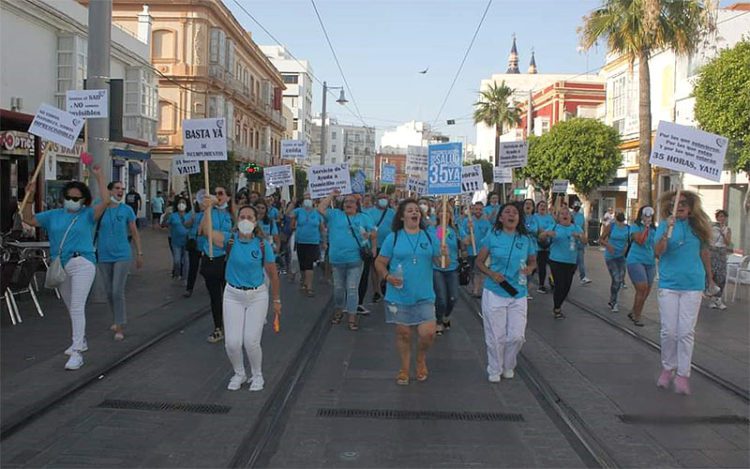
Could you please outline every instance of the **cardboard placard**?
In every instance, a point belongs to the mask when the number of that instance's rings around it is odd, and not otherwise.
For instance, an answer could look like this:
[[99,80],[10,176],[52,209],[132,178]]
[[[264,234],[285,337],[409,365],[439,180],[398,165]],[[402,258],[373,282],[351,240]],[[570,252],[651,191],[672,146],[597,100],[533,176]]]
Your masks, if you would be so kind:
[[493,170],[493,182],[498,184],[513,183],[513,176],[512,169],[508,168],[504,168],[494,167]]
[[189,119],[183,121],[183,146],[186,160],[195,161],[227,161],[227,143],[226,118],[208,118],[206,119]]
[[483,190],[484,184],[481,165],[477,164],[478,165],[464,166],[462,168],[462,193],[471,193]]
[[200,173],[200,163],[197,161],[186,160],[184,157],[180,156],[181,157],[173,157],[172,162],[173,174],[183,175],[187,175],[196,174]]
[[716,182],[720,182],[726,153],[729,141],[725,137],[700,130],[694,127],[681,125],[665,121],[659,121],[652,152],[649,161],[652,165],[694,175]]
[[334,190],[339,190],[342,195],[352,194],[351,181],[348,164],[344,163],[340,164],[315,165],[310,167],[308,171],[308,186],[311,197],[314,199],[326,197],[331,194]]
[[67,112],[77,117],[88,119],[91,118],[107,118],[109,104],[107,88],[102,90],[70,90],[66,92],[66,102]]
[[27,132],[58,144],[68,149],[72,149],[74,147],[85,121],[84,119],[72,115],[53,106],[43,103],[40,106]]
[[428,166],[427,193],[430,195],[459,195],[462,191],[461,183],[462,181],[462,144],[459,142],[437,144],[428,146]]
[[568,188],[569,184],[569,180],[565,179],[558,179],[553,181],[552,192],[555,193],[567,193]]
[[353,178],[351,182],[352,186],[352,192],[356,194],[364,194],[366,190],[366,176],[363,170],[358,170]]
[[502,168],[517,168],[526,167],[528,160],[528,144],[524,141],[518,141],[514,142],[500,142],[500,157],[498,166]]
[[386,164],[381,167],[381,182],[385,184],[395,184],[396,176],[396,166],[391,164]]
[[408,146],[407,149],[405,173],[410,176],[414,176],[418,178],[426,178],[428,163],[428,150],[426,147],[418,146]]
[[272,188],[294,185],[294,178],[291,165],[282,165],[280,166],[268,167],[263,170],[265,185]]
[[427,184],[425,180],[409,176],[407,180],[406,190],[415,193],[420,196],[426,193],[426,184]]
[[281,140],[281,159],[303,159],[307,158],[307,142],[303,140]]

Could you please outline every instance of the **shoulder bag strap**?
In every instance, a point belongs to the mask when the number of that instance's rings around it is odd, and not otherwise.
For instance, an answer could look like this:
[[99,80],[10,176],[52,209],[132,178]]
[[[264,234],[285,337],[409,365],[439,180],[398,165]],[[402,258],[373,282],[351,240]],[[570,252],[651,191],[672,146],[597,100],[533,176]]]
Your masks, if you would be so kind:
[[389,208],[386,208],[381,215],[381,216],[377,224],[377,228],[379,229],[387,213],[388,209]]
[[360,250],[361,248],[362,250],[362,245],[357,235],[354,230],[350,217],[346,214],[345,215],[347,219],[350,230]]
[[59,257],[62,253],[62,248],[67,237],[74,224],[75,224],[80,215],[76,215],[67,228],[61,241],[59,244],[58,251],[58,252]]

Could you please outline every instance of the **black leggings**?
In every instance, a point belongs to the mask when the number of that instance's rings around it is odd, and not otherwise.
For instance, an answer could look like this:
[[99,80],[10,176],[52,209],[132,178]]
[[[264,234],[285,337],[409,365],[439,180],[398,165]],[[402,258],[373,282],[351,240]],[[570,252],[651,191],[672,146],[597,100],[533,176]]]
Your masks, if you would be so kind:
[[223,291],[225,284],[225,257],[219,257],[212,260],[205,256],[201,260],[201,273],[204,279],[210,298],[211,307],[215,328],[223,328]]
[[189,267],[186,290],[191,292],[194,288],[200,263],[201,255],[200,251],[196,250],[188,250]]
[[539,283],[539,287],[544,287],[546,279],[547,273],[547,266],[549,262],[549,250],[539,250],[537,253],[537,271]]
[[358,291],[358,305],[363,305],[364,303],[365,297],[368,290],[369,274],[372,266],[374,262],[374,258],[368,257],[363,263],[363,268],[359,284]]
[[560,308],[567,297],[573,280],[576,269],[576,264],[563,263],[550,260],[549,263],[555,282],[555,286],[553,295],[554,301],[554,307],[556,310]]

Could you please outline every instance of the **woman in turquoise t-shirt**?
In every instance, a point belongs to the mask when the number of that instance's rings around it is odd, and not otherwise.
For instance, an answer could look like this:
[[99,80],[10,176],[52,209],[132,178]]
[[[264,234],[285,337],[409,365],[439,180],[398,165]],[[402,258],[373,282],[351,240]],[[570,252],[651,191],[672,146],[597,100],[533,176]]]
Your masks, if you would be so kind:
[[[675,193],[669,192],[663,195],[660,202],[662,222],[656,232],[655,254],[659,257],[659,282],[658,299],[661,327],[661,357],[662,371],[657,382],[657,387],[668,388],[674,376],[674,391],[680,394],[690,394],[689,380],[694,340],[694,334],[704,288],[707,282],[711,293],[717,289],[711,274],[710,255],[708,247],[711,239],[711,221],[702,209],[700,197],[692,191],[681,191],[676,212],[672,215]],[[669,226],[673,227],[670,237]]]
[[436,328],[435,315],[435,295],[433,287],[433,266],[440,261],[440,256],[449,254],[447,248],[441,249],[440,242],[429,235],[425,229],[422,212],[417,202],[413,199],[406,199],[400,203],[393,221],[393,232],[386,237],[375,264],[377,273],[389,284],[385,296],[386,306],[385,310],[387,322],[396,324],[397,347],[400,355],[401,367],[396,380],[398,385],[407,385],[409,381],[412,327],[417,327],[418,343],[416,361],[416,379],[421,382],[427,379],[426,353],[433,343]]
[[[467,247],[469,264],[471,269],[471,285],[472,297],[481,298],[481,293],[483,281],[483,276],[480,270],[475,267],[475,262],[478,251],[484,238],[490,230],[492,225],[483,215],[484,204],[479,201],[471,206],[471,211],[464,221],[461,231],[463,242]],[[472,241],[472,233],[473,235],[473,244]]]
[[630,228],[625,222],[625,215],[621,210],[616,212],[614,222],[605,227],[600,238],[600,245],[606,248],[604,254],[605,262],[611,277],[610,296],[608,305],[613,313],[619,312],[619,307],[617,302],[619,292],[624,282],[626,267],[626,262],[625,257],[629,240],[630,232]]
[[448,217],[444,224],[442,218],[442,205],[438,203],[436,221],[436,225],[428,227],[427,232],[435,239],[442,243],[443,236],[450,255],[444,261],[446,267],[442,266],[443,260],[433,267],[433,283],[436,296],[436,334],[440,335],[451,327],[450,318],[459,294],[458,259],[460,248],[460,241],[458,231],[453,221],[453,210],[448,206],[445,212]]
[[[529,234],[526,228],[523,214],[514,203],[506,203],[498,210],[499,216],[495,225],[482,242],[482,246],[476,260],[476,267],[486,275],[482,300],[482,312],[488,363],[487,368],[488,380],[493,383],[500,382],[501,376],[507,379],[513,379],[518,354],[524,341],[527,318],[527,277],[536,267],[536,243]],[[484,264],[489,257],[489,267]]]
[[324,225],[323,218],[315,208],[312,200],[309,194],[305,194],[301,207],[296,208],[292,213],[292,228],[295,232],[296,248],[302,280],[302,290],[310,297],[314,296],[314,263],[320,259],[321,247],[325,252],[326,246],[324,235]]
[[554,305],[553,313],[555,319],[564,319],[565,315],[561,312],[561,307],[568,295],[577,266],[577,240],[586,243],[586,236],[581,228],[572,223],[571,212],[566,208],[560,208],[557,214],[557,223],[545,231],[540,232],[540,241],[550,240],[550,265],[555,284],[553,295]]
[[279,232],[278,225],[275,218],[271,214],[269,207],[266,201],[262,199],[258,199],[254,205],[258,213],[258,223],[262,230],[266,241],[278,256],[280,246],[279,241]]
[[635,223],[631,227],[630,235],[631,241],[631,246],[626,259],[628,273],[635,289],[634,301],[632,311],[628,316],[635,326],[642,327],[641,317],[644,304],[650,293],[656,270],[654,249],[656,226],[653,221],[654,217],[654,209],[649,206],[644,206],[639,209]]
[[[536,206],[536,212],[534,216],[538,228],[537,239],[538,248],[537,255],[537,268],[538,282],[537,293],[546,294],[548,290],[545,285],[547,278],[547,268],[549,264],[549,251],[550,243],[549,239],[542,240],[539,235],[544,231],[551,230],[556,224],[554,217],[548,213],[548,206],[546,201],[539,201]],[[553,279],[550,278],[550,289],[552,286]]]
[[171,241],[171,247],[173,259],[172,276],[173,279],[178,278],[186,282],[189,269],[189,263],[187,249],[186,250],[188,235],[190,230],[186,224],[188,220],[189,205],[187,200],[181,197],[176,197],[173,206],[173,211],[166,220],[165,225],[169,226]]

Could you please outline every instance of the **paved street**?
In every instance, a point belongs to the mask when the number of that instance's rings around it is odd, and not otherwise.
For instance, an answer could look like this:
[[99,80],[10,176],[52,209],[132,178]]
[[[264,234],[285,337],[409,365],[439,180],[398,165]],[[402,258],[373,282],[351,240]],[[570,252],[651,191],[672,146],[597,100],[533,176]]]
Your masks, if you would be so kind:
[[[60,302],[49,292],[42,294],[46,317],[33,317],[27,301],[22,302],[23,325],[2,325],[2,467],[223,467],[247,464],[271,467],[578,467],[602,465],[602,457],[624,467],[748,467],[748,402],[694,372],[694,396],[684,397],[657,390],[653,383],[659,368],[657,352],[582,309],[567,305],[568,320],[552,320],[550,295],[538,295],[530,302],[529,325],[516,379],[493,385],[486,382],[484,345],[478,303],[462,293],[451,331],[438,338],[429,356],[429,381],[402,387],[394,383],[397,364],[392,328],[384,323],[381,305],[375,305],[357,333],[328,323],[330,286],[320,278],[316,299],[300,296],[296,286],[284,281],[284,316],[280,335],[266,327],[263,342],[266,389],[260,393],[225,390],[231,371],[223,346],[205,342],[212,325],[201,280],[193,298],[182,299],[180,284],[169,280],[169,264],[158,244],[167,242],[164,232],[143,232],[150,256],[146,268],[130,277],[128,292],[130,318],[125,342],[113,343],[108,330],[109,317],[104,304],[89,305],[89,347],[84,368],[76,372],[64,372],[62,351],[68,343],[68,324]],[[723,312],[703,310],[697,329],[696,362],[747,390],[748,348],[745,299]],[[599,311],[609,285],[599,251],[588,251],[588,268],[594,284],[574,287],[571,297]],[[655,307],[649,303],[647,327],[635,331],[655,339],[658,332]],[[631,289],[627,290],[616,320],[625,323]],[[592,453],[582,448],[582,440],[599,448]],[[577,438],[572,427],[590,436],[584,440]],[[107,372],[114,364],[131,355],[129,360]],[[543,397],[545,391],[557,397],[550,402]]]

